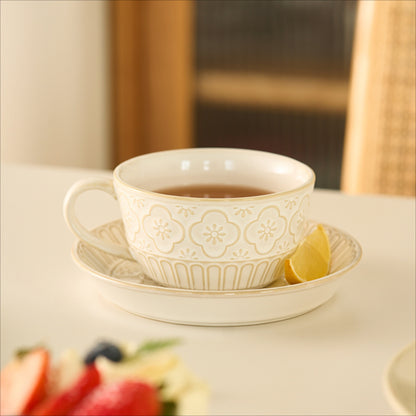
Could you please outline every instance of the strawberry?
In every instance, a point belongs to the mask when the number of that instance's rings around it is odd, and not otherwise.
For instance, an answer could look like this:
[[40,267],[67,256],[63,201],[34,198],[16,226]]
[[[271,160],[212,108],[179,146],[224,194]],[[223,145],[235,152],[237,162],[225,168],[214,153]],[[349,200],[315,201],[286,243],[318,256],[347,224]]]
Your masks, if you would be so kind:
[[95,415],[106,416],[114,415],[121,416],[129,415],[144,416],[157,416],[160,412],[160,405],[156,389],[148,384],[141,382],[128,380],[121,381],[102,385],[96,389],[79,404],[70,415],[76,416],[91,416]]
[[17,357],[1,371],[0,392],[0,415],[19,415],[28,413],[44,396],[46,392],[47,380],[50,364],[50,356],[48,351],[43,348],[37,348],[28,351]]
[[32,411],[31,415],[54,416],[66,415],[85,397],[100,384],[100,374],[94,365],[89,365],[75,383],[70,387],[62,392],[46,399]]

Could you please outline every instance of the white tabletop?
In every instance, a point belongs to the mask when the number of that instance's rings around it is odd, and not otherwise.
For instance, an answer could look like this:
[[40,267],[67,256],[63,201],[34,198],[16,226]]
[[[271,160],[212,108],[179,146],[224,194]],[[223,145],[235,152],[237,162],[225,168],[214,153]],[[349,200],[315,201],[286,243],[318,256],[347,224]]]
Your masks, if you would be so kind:
[[[333,415],[379,415],[394,414],[383,393],[382,378],[385,367],[397,352],[415,339],[415,198],[373,196],[348,196],[336,191],[315,190],[312,198],[310,218],[344,229],[362,244],[363,257],[359,265],[344,278],[336,294],[330,301],[308,314],[280,322],[244,327],[202,327],[178,325],[154,321],[129,314],[102,301],[97,295],[87,276],[73,262],[70,253],[75,238],[64,223],[62,208],[64,195],[72,183],[87,176],[110,176],[110,172],[31,166],[7,166],[2,168],[1,209],[1,363],[3,367],[16,348],[44,342],[57,354],[67,347],[73,347],[85,352],[99,338],[139,341],[151,338],[180,337],[183,341],[177,351],[193,371],[207,382],[211,389],[210,414]],[[119,217],[117,204],[107,195],[92,192],[80,198],[78,206],[80,219],[90,228]]]

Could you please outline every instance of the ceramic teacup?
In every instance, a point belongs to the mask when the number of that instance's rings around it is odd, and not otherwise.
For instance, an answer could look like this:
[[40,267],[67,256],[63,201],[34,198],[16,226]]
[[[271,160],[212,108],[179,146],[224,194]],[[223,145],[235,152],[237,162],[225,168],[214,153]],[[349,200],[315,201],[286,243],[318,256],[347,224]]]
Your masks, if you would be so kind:
[[[193,148],[152,153],[130,159],[120,164],[113,172],[113,179],[85,179],[74,184],[67,193],[64,204],[64,215],[69,226],[79,238],[108,253],[125,258],[133,258],[143,265],[148,275],[155,281],[165,286],[199,290],[232,290],[264,287],[271,283],[282,271],[284,261],[294,250],[303,236],[306,212],[315,181],[315,175],[311,168],[300,162],[284,156],[255,150],[220,148]],[[75,204],[79,194],[92,189],[104,190],[118,199],[128,247],[118,246],[97,238],[80,223],[75,214]]]

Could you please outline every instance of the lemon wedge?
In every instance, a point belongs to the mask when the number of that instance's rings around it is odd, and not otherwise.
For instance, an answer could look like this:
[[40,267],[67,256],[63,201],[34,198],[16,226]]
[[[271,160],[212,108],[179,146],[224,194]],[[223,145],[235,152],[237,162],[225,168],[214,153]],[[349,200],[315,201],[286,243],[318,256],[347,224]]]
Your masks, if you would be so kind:
[[293,284],[300,283],[320,278],[328,274],[331,254],[328,237],[323,225],[319,224],[314,231],[307,235],[297,248],[293,255],[285,261],[285,277],[288,283]]

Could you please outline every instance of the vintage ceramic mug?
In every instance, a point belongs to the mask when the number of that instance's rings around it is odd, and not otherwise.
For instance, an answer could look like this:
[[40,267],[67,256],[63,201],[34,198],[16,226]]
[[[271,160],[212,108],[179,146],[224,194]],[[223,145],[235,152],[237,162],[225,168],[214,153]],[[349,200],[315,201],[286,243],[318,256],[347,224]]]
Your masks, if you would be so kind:
[[[199,290],[229,290],[255,288],[267,286],[282,272],[284,261],[294,250],[303,236],[306,213],[315,180],[314,172],[305,164],[285,156],[254,150],[219,148],[196,148],[157,152],[136,157],[122,163],[114,170],[113,179],[86,179],[75,183],[67,193],[64,204],[64,215],[69,226],[79,238],[108,253],[118,256],[137,260],[153,280],[165,286]],[[79,194],[92,189],[103,190],[118,199],[128,247],[119,246],[99,239],[81,225],[75,214],[75,204]],[[240,190],[243,194],[236,197],[202,197],[175,195],[178,188],[204,191],[212,187],[222,189]],[[255,187],[253,195],[246,190]],[[165,193],[169,187],[174,195]]]

